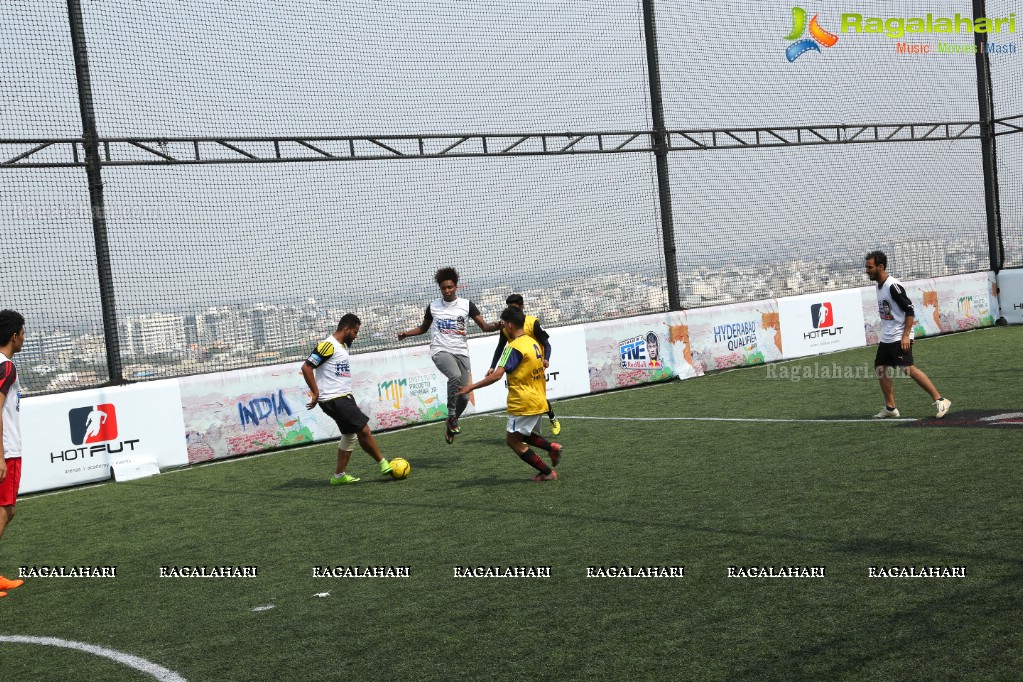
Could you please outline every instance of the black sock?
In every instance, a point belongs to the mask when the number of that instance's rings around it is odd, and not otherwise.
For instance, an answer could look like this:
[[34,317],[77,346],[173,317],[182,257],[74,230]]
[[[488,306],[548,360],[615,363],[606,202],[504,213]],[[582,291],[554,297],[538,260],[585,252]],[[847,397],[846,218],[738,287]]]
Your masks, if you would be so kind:
[[523,453],[517,453],[522,460],[537,470],[542,474],[547,475],[551,473],[551,470],[535,452],[529,449]]
[[538,447],[544,451],[551,452],[552,448],[551,443],[536,433],[530,435],[525,439],[528,444]]

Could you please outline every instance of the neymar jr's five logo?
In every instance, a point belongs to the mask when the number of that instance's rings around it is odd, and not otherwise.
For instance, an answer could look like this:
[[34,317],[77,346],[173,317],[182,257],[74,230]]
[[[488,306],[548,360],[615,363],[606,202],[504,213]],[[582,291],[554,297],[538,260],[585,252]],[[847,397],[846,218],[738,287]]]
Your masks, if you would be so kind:
[[654,370],[662,368],[664,364],[660,358],[658,338],[655,333],[651,331],[646,334],[619,342],[620,363],[623,369]]
[[[796,40],[786,50],[786,56],[789,62],[793,62],[804,53],[811,51],[821,52],[820,46],[828,48],[833,47],[838,41],[838,37],[823,29],[818,22],[819,15],[815,14],[807,26],[807,11],[800,7],[792,7],[792,29],[785,39],[790,40]],[[808,29],[810,38],[801,38]]]

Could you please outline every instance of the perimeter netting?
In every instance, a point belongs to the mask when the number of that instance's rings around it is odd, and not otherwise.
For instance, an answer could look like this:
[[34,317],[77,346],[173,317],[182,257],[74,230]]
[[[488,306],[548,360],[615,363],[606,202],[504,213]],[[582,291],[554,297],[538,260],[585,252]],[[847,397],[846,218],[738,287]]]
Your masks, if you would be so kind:
[[[550,326],[667,310],[668,294],[654,157],[649,151],[516,157],[480,153],[478,141],[466,144],[473,157],[254,163],[246,155],[271,156],[282,138],[407,135],[407,150],[423,135],[562,133],[641,132],[652,129],[642,3],[432,0],[420,3],[163,0],[147,2],[82,2],[98,133],[105,140],[103,178],[120,357],[125,380],[164,377],[297,360],[349,310],[363,317],[362,349],[392,348],[397,331],[416,325],[427,302],[438,294],[431,278],[439,266],[454,265],[462,275],[463,292],[494,320],[513,291]],[[691,133],[709,148],[671,152],[669,160],[681,302],[693,307],[863,285],[862,256],[876,247],[889,251],[892,272],[905,279],[985,270],[989,265],[980,142],[976,138],[736,149],[714,148],[713,133]],[[919,123],[979,120],[973,55],[905,55],[890,36],[841,33],[841,12],[877,13],[875,2],[820,9],[819,26],[836,33],[838,44],[786,60],[795,21],[792,8],[748,1],[707,4],[654,3],[666,126],[675,131]],[[8,165],[0,170],[0,197],[10,213],[3,220],[4,283],[0,306],[20,309],[30,321],[24,357],[33,393],[89,386],[109,380],[88,187],[84,169]],[[81,138],[82,128],[65,1],[8,2],[0,11],[3,73],[0,130],[7,161],[46,140]],[[998,138],[1006,266],[1021,265],[1020,135]],[[1021,114],[1019,57],[992,63],[997,117]],[[83,148],[54,144],[33,154],[34,163],[66,162]],[[146,165],[126,165],[125,149],[144,137]],[[971,2],[943,3],[941,13],[971,15]],[[897,8],[907,16],[937,10],[911,1]],[[988,15],[1012,12],[1012,2],[991,2]],[[207,163],[183,166],[162,162],[199,156]],[[972,34],[949,37],[948,42],[973,44]]]

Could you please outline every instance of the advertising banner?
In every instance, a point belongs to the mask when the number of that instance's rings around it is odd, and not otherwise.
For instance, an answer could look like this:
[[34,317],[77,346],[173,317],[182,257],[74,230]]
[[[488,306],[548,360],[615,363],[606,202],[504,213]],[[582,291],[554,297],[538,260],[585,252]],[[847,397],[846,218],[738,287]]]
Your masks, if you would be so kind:
[[687,311],[689,336],[692,348],[693,363],[702,372],[773,362],[782,358],[782,340],[777,301],[772,299],[761,301]]
[[[280,447],[328,440],[340,436],[336,424],[320,408],[308,409],[309,391],[301,374],[301,360],[284,364],[181,379],[181,402],[187,436],[189,462],[193,463]],[[351,355],[353,393],[361,410],[370,417],[369,427],[374,431],[443,419],[446,415],[446,379],[432,363],[427,345],[416,348]]]
[[[589,369],[590,393],[675,378],[676,374],[672,366],[674,359],[672,328],[667,314],[660,314],[594,323],[586,326],[586,351]],[[685,374],[695,373],[693,367],[689,366]],[[689,342],[678,340],[684,345]]]
[[308,390],[300,373],[300,362],[180,378],[181,406],[185,428],[189,464],[289,445],[314,442],[337,434],[337,429],[332,420],[319,410],[307,410]]
[[21,494],[110,479],[110,466],[138,459],[155,459],[161,469],[188,464],[181,410],[181,400],[177,380],[161,380],[130,386],[101,388],[70,393],[24,398],[21,404],[21,426],[23,445]]
[[670,350],[669,360],[676,379],[686,379],[702,375],[703,371],[695,358],[692,342],[692,332],[690,326],[690,313],[685,311],[677,311],[664,314],[668,325]]
[[864,346],[866,342],[863,296],[861,288],[819,294],[815,294],[779,299],[778,303],[784,358],[788,359]]
[[[552,353],[550,363],[546,373],[548,399],[552,401],[565,397],[588,394],[590,389],[586,350],[586,337],[584,327],[580,325],[549,330]],[[498,343],[497,333],[487,337],[471,339],[469,345],[474,383],[483,378],[493,361],[493,355]],[[506,407],[507,393],[507,382],[504,380],[473,392],[475,412],[502,410]]]
[[[998,302],[992,273],[982,272],[934,279],[926,279],[903,282],[916,314],[914,325],[914,337],[920,338],[993,325],[998,315]],[[878,344],[880,330],[880,320],[876,295],[876,284],[862,289],[867,344]]]
[[933,280],[938,302],[941,332],[945,333],[979,328],[993,325],[996,318],[997,302],[989,272],[981,272],[942,278]]
[[447,415],[447,379],[431,361],[428,345],[412,348],[351,355],[353,392],[360,409],[370,418],[369,427],[375,431],[446,419]]
[[[338,438],[337,425],[319,409],[307,410],[309,395],[297,360],[285,364],[22,399],[24,466],[21,490],[26,493],[109,479],[112,466],[127,471],[152,459],[162,468]],[[691,378],[712,371],[876,344],[880,325],[874,285],[857,289],[614,320],[549,330],[554,354],[546,376],[550,400],[677,378]],[[447,416],[446,379],[433,364],[427,344],[411,348],[352,355],[353,393],[374,431],[442,420]],[[916,335],[922,336],[990,326],[1001,311],[1012,323],[1023,323],[1023,269],[999,273],[1001,303],[994,273],[986,272],[904,283],[917,312]],[[496,334],[469,340],[473,381],[485,376],[498,341]],[[507,390],[503,382],[475,392],[468,413],[504,410]]]
[[1000,314],[1005,317],[1008,324],[1023,324],[1023,269],[1014,269],[1000,271],[997,276],[997,282],[999,289]]

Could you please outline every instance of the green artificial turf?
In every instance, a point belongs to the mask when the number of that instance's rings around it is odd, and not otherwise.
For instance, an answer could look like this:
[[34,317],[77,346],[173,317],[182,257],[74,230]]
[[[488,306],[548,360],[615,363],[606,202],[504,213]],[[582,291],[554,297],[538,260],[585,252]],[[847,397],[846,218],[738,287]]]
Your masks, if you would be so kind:
[[[441,424],[378,435],[386,456],[410,459],[413,475],[404,482],[380,480],[369,457],[357,450],[348,471],[364,479],[358,486],[330,487],[335,445],[325,444],[23,500],[0,546],[0,571],[13,578],[19,566],[116,565],[115,579],[35,578],[0,601],[0,634],[55,637],[102,646],[145,658],[189,680],[714,679],[1016,679],[1023,668],[1021,486],[1023,430],[912,426],[902,422],[838,422],[871,417],[883,403],[874,378],[821,378],[823,367],[870,367],[874,349],[857,350],[557,403],[565,452],[556,483],[532,484],[529,469],[503,444],[503,418],[491,414],[464,419],[458,441],[448,447]],[[1023,411],[1023,328],[1000,328],[919,341],[914,351],[918,364],[953,403],[951,417],[968,410]],[[93,654],[35,645],[0,643],[4,679],[154,679]],[[160,579],[160,566],[258,566],[255,579]],[[683,579],[587,579],[588,566],[685,566]],[[967,578],[869,579],[870,566],[966,566]],[[455,566],[551,566],[548,579],[455,578]],[[410,566],[410,578],[313,578],[314,566]],[[728,578],[728,567],[825,566],[824,579]],[[903,418],[930,419],[929,398],[908,379],[898,379],[895,390]],[[826,422],[653,420],[678,417],[819,420]]]

